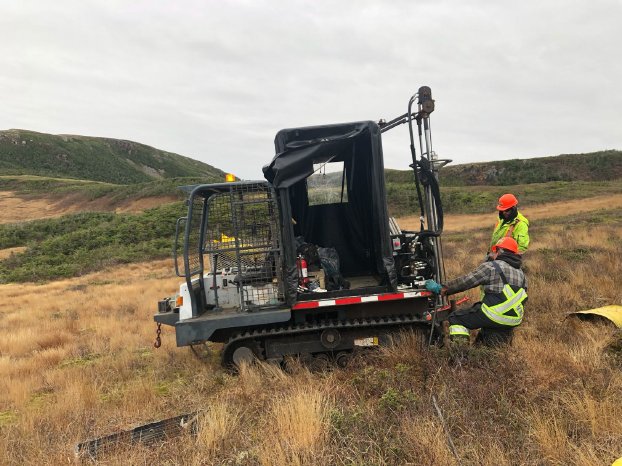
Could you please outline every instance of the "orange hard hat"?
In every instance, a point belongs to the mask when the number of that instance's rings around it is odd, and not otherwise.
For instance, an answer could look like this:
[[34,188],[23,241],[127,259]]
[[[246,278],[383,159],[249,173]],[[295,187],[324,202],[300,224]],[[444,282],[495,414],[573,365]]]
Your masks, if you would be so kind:
[[496,208],[497,210],[502,211],[509,209],[517,205],[518,205],[518,201],[516,197],[512,194],[508,193],[503,195],[499,198],[498,204]]
[[516,254],[518,253],[518,245],[516,241],[511,236],[507,236],[500,239],[496,244],[492,246],[492,252],[496,252],[500,248],[511,251]]

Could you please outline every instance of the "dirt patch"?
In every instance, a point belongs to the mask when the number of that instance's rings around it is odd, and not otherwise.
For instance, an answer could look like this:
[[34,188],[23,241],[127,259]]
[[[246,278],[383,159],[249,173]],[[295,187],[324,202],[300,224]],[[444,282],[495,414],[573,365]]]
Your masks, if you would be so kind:
[[[519,209],[530,221],[547,218],[561,217],[586,212],[602,210],[622,207],[622,194],[615,194],[611,195],[561,202],[556,202],[532,206],[524,206]],[[472,214],[446,215],[444,221],[444,228],[445,232],[472,230],[488,227],[492,230],[494,226],[495,218],[495,212],[483,214]],[[408,216],[396,219],[402,229],[419,230],[419,216]]]
[[28,198],[19,196],[13,192],[4,191],[0,193],[0,210],[3,214],[0,219],[0,223],[14,223],[37,219],[47,218],[60,216],[75,210],[69,207],[63,208],[59,208],[54,201],[48,199],[38,198]]
[[118,213],[133,212],[138,212],[157,207],[166,204],[174,202],[179,200],[179,198],[172,196],[164,196],[160,197],[154,197],[130,200],[117,206],[114,210]]
[[11,256],[11,254],[18,254],[23,252],[28,248],[24,247],[16,247],[12,248],[0,249],[0,260],[3,260]]
[[119,213],[139,212],[168,203],[176,201],[177,197],[171,196],[154,197],[128,200],[120,202],[104,197],[93,200],[86,200],[79,195],[71,195],[58,198],[44,198],[36,196],[22,196],[10,191],[0,191],[0,210],[3,214],[0,220],[0,224],[16,223],[39,219],[52,218],[72,213],[88,211],[113,211]]

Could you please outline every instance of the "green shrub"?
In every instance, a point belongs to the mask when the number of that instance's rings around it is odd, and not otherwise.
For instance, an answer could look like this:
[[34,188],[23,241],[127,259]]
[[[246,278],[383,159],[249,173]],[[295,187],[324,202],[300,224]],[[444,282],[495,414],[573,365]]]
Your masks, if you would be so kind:
[[75,276],[111,265],[168,257],[171,253],[176,219],[185,213],[185,207],[182,202],[169,204],[137,214],[85,213],[70,215],[56,219],[41,220],[15,225],[0,225],[0,249],[18,246],[27,246],[27,250],[20,254],[14,254],[0,263],[0,282],[36,281]]

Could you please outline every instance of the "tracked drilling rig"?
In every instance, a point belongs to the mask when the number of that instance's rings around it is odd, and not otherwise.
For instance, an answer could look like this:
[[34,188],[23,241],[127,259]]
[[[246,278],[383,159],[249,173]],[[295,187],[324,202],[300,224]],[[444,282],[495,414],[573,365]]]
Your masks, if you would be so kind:
[[[263,169],[265,180],[186,186],[188,213],[177,221],[174,255],[176,274],[184,279],[177,295],[161,300],[154,318],[158,326],[158,340],[162,324],[175,327],[177,346],[194,346],[208,341],[223,343],[222,362],[228,366],[255,359],[279,361],[288,356],[298,355],[345,364],[355,348],[389,343],[397,330],[414,328],[424,329],[431,342],[449,313],[447,302],[425,290],[425,279],[444,280],[441,237],[443,219],[437,171],[449,161],[438,159],[432,149],[430,114],[435,110],[430,88],[422,87],[408,102],[408,112],[390,121],[368,121],[280,130],[275,137],[276,156]],[[384,176],[382,134],[401,124],[408,124],[413,174],[420,213],[420,231],[403,231],[388,214]]]

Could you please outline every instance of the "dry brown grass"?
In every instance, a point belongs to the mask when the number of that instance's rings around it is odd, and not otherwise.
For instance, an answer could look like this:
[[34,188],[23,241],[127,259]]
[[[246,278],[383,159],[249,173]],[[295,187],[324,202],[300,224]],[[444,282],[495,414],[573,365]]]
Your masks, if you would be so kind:
[[[197,360],[189,350],[175,348],[172,329],[164,328],[162,349],[152,349],[156,329],[151,319],[157,300],[173,292],[178,285],[169,261],[126,266],[48,284],[0,285],[0,464],[57,464],[74,462],[72,450],[76,442],[184,412],[200,411],[197,437],[185,435],[160,445],[125,448],[99,459],[102,464],[329,464],[540,465],[553,464],[602,465],[622,456],[622,354],[611,352],[611,341],[622,338],[610,325],[583,323],[565,318],[571,311],[622,302],[622,269],[618,250],[622,240],[622,225],[615,220],[598,224],[532,224],[533,243],[525,259],[530,283],[526,322],[517,330],[512,347],[499,349],[473,348],[460,356],[440,348],[425,349],[417,332],[403,334],[399,346],[357,356],[348,369],[316,374],[294,364],[288,374],[271,365],[245,366],[236,377],[220,369],[216,344],[207,362]],[[447,273],[451,278],[477,265],[486,246],[490,226],[488,220],[466,235],[446,237]],[[448,428],[447,433],[431,404],[435,395]],[[456,460],[447,443],[449,433],[460,458]]]
[[139,212],[168,203],[176,201],[176,197],[172,196],[154,197],[121,201],[112,201],[109,197],[104,197],[94,200],[87,200],[81,195],[60,196],[56,199],[42,196],[28,195],[21,196],[13,192],[7,191],[0,191],[0,211],[4,212],[0,220],[0,224],[16,223],[39,219],[59,217],[71,213],[91,211],[110,211],[121,213]]
[[326,394],[319,390],[296,384],[289,393],[283,394],[272,399],[270,409],[264,421],[265,425],[264,435],[258,453],[259,462],[263,465],[290,465],[313,464],[315,458],[320,457],[327,440],[329,430],[328,415],[330,403]]
[[3,213],[0,223],[14,223],[37,219],[55,217],[63,215],[70,210],[57,209],[54,204],[48,200],[42,198],[28,199],[24,197],[16,195],[16,193],[7,191],[0,191],[0,207]]
[[216,400],[209,408],[201,413],[198,417],[197,448],[195,459],[196,464],[204,464],[208,458],[213,458],[222,450],[227,448],[231,441],[235,436],[236,431],[239,427],[240,417],[239,408],[232,406],[228,403]]

